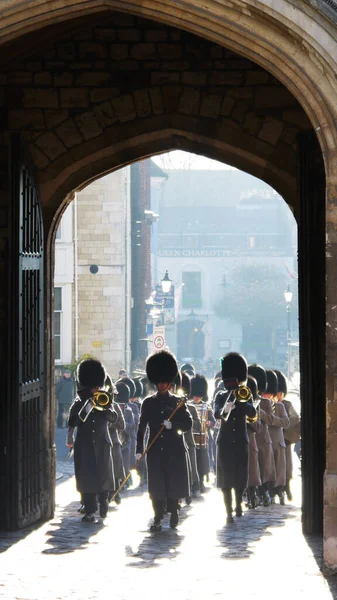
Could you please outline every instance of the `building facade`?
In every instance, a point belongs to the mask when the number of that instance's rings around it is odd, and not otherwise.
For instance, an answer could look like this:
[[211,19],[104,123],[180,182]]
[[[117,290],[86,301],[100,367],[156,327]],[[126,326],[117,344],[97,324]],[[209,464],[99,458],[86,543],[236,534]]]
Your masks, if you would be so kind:
[[[251,176],[237,170],[183,170],[168,170],[168,179],[163,183],[158,212],[157,269],[164,273],[167,268],[175,287],[175,323],[166,322],[166,341],[181,361],[192,360],[204,367],[213,361],[218,371],[218,357],[229,351],[242,351],[250,362],[257,361],[269,366],[285,368],[287,357],[287,337],[286,306],[280,308],[280,317],[271,315],[270,323],[266,323],[266,316],[256,311],[252,316],[247,308],[256,300],[248,278],[257,275],[259,285],[264,284],[266,292],[270,297],[274,280],[267,282],[273,274],[280,279],[280,303],[284,303],[283,291],[289,281],[296,293],[298,283],[289,277],[297,271],[296,223],[293,215],[280,196],[267,185]],[[292,319],[293,338],[298,340],[297,321]],[[242,315],[232,304],[242,302]]]

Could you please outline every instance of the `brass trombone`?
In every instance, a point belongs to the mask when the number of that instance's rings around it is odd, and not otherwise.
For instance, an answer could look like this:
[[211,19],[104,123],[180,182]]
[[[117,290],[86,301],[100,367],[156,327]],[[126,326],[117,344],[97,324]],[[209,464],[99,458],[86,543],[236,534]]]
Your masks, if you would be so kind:
[[89,415],[94,409],[100,411],[106,410],[108,408],[112,405],[112,399],[111,395],[107,392],[102,390],[99,390],[94,393],[92,397],[88,398],[79,412],[78,415],[82,422],[86,421]]
[[[231,393],[227,399],[225,403],[230,401],[231,395],[234,394],[234,398],[233,402],[241,402],[241,403],[250,401],[252,398],[252,393],[249,387],[244,385],[242,385],[231,391]],[[227,422],[233,409],[233,408],[225,415],[227,416],[223,417],[224,421]]]

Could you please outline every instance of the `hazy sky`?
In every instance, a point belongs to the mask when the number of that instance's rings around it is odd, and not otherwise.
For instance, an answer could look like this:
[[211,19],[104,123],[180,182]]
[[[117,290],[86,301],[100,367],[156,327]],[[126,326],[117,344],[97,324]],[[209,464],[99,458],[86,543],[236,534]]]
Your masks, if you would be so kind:
[[152,160],[161,167],[167,169],[187,169],[203,170],[201,169],[210,170],[226,170],[235,168],[225,164],[196,154],[188,153],[184,151],[175,150],[164,154],[157,155],[152,157]]

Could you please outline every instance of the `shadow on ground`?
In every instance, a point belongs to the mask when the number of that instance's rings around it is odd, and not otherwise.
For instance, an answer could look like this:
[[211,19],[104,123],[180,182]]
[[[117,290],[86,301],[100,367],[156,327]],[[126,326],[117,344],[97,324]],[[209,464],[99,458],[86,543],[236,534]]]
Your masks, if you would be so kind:
[[290,506],[279,507],[274,505],[274,506],[266,508],[259,507],[256,511],[252,511],[240,518],[235,518],[234,523],[228,524],[221,529],[217,531],[218,544],[223,550],[220,558],[229,559],[246,559],[255,552],[254,548],[259,540],[264,536],[268,536],[272,535],[271,528],[284,526],[286,520],[297,516],[294,512],[294,507]]

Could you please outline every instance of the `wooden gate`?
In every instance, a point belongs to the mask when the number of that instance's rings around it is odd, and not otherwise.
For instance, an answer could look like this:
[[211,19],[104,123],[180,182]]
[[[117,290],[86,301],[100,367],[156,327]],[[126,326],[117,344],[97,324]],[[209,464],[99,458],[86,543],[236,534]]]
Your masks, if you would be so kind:
[[323,157],[314,131],[300,135],[298,141],[298,178],[300,198],[300,215],[298,231],[299,273],[300,346],[301,388],[302,457],[302,515],[303,531],[308,534],[322,534],[323,522],[323,477],[325,468],[326,446],[326,430],[325,415],[326,409],[325,376],[325,194],[326,184]]
[[43,227],[39,191],[34,179],[33,170],[25,153],[19,137],[14,134],[11,140],[10,165],[10,213],[9,236],[8,361],[8,387],[7,438],[6,452],[7,458],[6,480],[9,487],[7,496],[6,527],[13,529],[21,528],[40,519],[42,514],[43,494],[43,468],[42,453],[43,445],[44,371],[43,265]]

